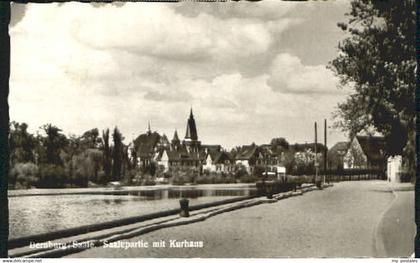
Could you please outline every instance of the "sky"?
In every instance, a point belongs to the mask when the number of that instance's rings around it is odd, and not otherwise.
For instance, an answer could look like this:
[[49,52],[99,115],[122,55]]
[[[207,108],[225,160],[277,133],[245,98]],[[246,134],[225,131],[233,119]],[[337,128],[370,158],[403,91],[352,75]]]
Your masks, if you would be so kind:
[[[220,144],[227,149],[237,145],[269,143],[273,137],[285,137],[290,143],[314,142],[313,122],[318,121],[319,141],[323,141],[323,119],[332,124],[332,113],[351,91],[345,88],[338,88],[338,79],[326,66],[338,53],[338,43],[346,36],[336,25],[347,20],[345,14],[349,9],[349,0],[326,1],[290,2],[264,0],[260,2],[196,3],[128,3],[98,4],[69,3],[37,4],[12,4],[11,39],[11,72],[9,101],[11,120],[28,123],[30,132],[35,132],[42,124],[51,123],[61,128],[66,135],[73,134],[80,135],[85,131],[96,127],[100,130],[117,126],[123,134],[126,143],[146,131],[149,120],[153,130],[172,138],[175,128],[182,138],[185,134],[187,119],[192,106],[197,125],[198,135],[203,144]],[[328,129],[328,147],[347,138],[340,131]]]

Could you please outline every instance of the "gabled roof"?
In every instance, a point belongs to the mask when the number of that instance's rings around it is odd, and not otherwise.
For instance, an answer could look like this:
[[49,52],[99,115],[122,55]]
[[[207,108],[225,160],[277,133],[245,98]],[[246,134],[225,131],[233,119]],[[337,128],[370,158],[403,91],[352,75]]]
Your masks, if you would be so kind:
[[253,144],[251,145],[245,145],[241,147],[235,157],[236,160],[248,160],[252,158],[256,154],[257,150],[257,146]]
[[210,156],[211,159],[214,164],[223,163],[225,163],[226,160],[232,161],[233,158],[232,158],[230,154],[224,151],[219,151],[217,152],[214,151],[207,153],[207,156]]
[[380,162],[385,160],[385,141],[384,137],[378,136],[356,136],[356,138],[360,145],[362,149],[362,150],[367,157],[369,161],[374,162]]
[[202,148],[208,151],[221,151],[221,147],[222,149],[221,145],[201,145]]
[[203,161],[206,159],[206,155],[204,151],[196,152],[188,152],[184,146],[180,146],[177,150],[167,148],[160,150],[158,155],[156,159],[158,161],[160,161],[164,152],[166,151],[169,161]]

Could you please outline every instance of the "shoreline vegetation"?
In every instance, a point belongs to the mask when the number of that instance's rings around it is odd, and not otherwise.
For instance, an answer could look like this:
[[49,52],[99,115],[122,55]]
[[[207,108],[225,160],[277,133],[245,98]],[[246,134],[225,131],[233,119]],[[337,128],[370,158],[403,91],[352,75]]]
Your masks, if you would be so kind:
[[[150,157],[150,161],[145,164],[139,161],[138,148],[133,141],[127,145],[123,143],[124,137],[116,126],[111,135],[109,128],[101,132],[96,128],[86,131],[80,136],[72,135],[66,136],[61,129],[51,124],[42,125],[35,134],[28,132],[28,124],[12,121],[10,125],[10,131],[9,141],[11,154],[10,159],[10,169],[8,179],[9,189],[52,188],[79,188],[133,186],[143,186],[161,184],[177,185],[253,183],[264,178],[263,174],[267,168],[267,164],[259,164],[254,160],[249,160],[249,167],[233,163],[229,164],[229,169],[222,171],[210,171],[205,168],[205,160],[194,166],[177,165],[166,167],[160,165]],[[316,156],[312,149],[315,144],[291,145],[283,138],[275,138],[267,145],[290,174],[315,174],[315,158],[319,164],[323,160],[323,144],[317,144],[320,151]],[[235,147],[229,153],[232,157],[238,152],[239,147]],[[264,179],[273,179],[271,175]]]

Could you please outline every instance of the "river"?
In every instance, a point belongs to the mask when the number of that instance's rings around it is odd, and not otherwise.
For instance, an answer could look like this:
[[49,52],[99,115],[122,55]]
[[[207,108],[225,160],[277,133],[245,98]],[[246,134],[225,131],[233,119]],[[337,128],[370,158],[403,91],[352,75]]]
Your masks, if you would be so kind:
[[9,238],[14,238],[43,233],[85,225],[151,213],[179,207],[179,198],[190,198],[190,205],[193,205],[226,199],[239,196],[246,196],[255,194],[255,188],[251,185],[204,185],[202,186],[166,186],[144,187],[128,187],[116,191],[104,188],[66,189],[37,189],[9,191],[9,205],[10,221],[9,225],[10,233]]

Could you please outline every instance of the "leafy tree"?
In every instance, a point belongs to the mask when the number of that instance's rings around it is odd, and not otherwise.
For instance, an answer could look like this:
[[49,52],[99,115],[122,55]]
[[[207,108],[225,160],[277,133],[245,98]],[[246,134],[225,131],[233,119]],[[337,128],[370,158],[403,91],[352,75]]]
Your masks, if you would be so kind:
[[81,142],[84,148],[88,149],[89,148],[94,148],[92,149],[98,148],[101,142],[101,140],[99,137],[99,132],[97,128],[95,128],[84,132],[84,133],[81,137]]
[[15,183],[14,184],[15,188],[19,189],[20,188],[29,188],[37,183],[38,179],[38,166],[33,163],[29,162],[30,163],[18,163],[14,165],[10,172],[10,175],[13,179]]
[[42,163],[48,164],[52,164],[62,166],[63,162],[60,156],[60,152],[65,149],[68,144],[68,140],[67,140],[66,136],[61,133],[62,130],[57,127],[50,124],[45,125],[40,128],[46,133],[46,137],[40,137],[41,142],[42,146],[41,159]]
[[35,158],[34,154],[36,142],[36,140],[32,134],[28,133],[27,129],[28,125],[25,123],[11,122],[11,128],[9,137],[10,155],[10,160],[12,165],[18,163],[35,162]]
[[339,23],[340,27],[348,33],[348,37],[339,44],[340,54],[330,64],[330,68],[338,75],[342,86],[351,86],[355,92],[348,97],[346,101],[338,105],[338,110],[335,114],[338,121],[335,125],[349,133],[351,138],[361,131],[373,128],[384,135],[387,142],[387,155],[398,155],[403,154],[412,171],[415,171],[414,149],[415,119],[415,101],[416,73],[415,43],[416,23],[416,9],[414,0],[392,0],[386,1],[352,0],[348,23]]
[[112,179],[117,181],[121,179],[121,175],[123,162],[123,142],[122,144],[123,139],[122,135],[118,129],[119,128],[115,127],[112,135],[113,137],[113,144],[112,159]]
[[130,155],[131,153],[130,169],[136,169],[137,167],[137,153],[134,143],[129,147]]
[[105,175],[105,179],[108,180],[110,180],[111,176],[112,158],[111,160],[111,151],[109,143],[109,129],[104,130],[106,131],[102,131],[102,148],[101,146],[103,153],[103,167]]
[[273,138],[271,141],[271,147],[273,151],[278,152],[284,152],[284,151],[289,149],[289,144],[285,138],[281,137],[279,138]]

